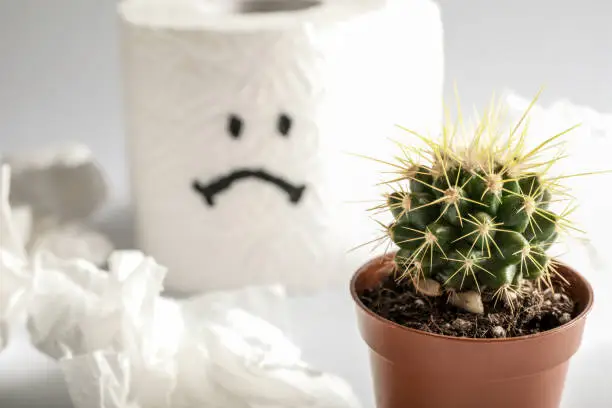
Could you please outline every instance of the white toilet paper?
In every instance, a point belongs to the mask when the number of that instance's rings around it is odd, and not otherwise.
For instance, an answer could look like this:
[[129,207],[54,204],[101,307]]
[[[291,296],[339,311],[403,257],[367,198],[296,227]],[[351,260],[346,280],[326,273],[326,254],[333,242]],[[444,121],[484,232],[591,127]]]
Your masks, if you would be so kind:
[[291,291],[307,291],[346,281],[355,268],[372,255],[369,249],[347,252],[379,234],[378,227],[364,210],[373,204],[353,201],[378,199],[376,184],[382,178],[374,161],[353,157],[352,153],[384,158],[396,124],[436,132],[441,115],[443,71],[442,27],[438,8],[429,0],[368,0],[180,1],[126,0],[119,6],[123,24],[125,107],[137,225],[138,245],[169,268],[168,288],[185,292],[281,282]]

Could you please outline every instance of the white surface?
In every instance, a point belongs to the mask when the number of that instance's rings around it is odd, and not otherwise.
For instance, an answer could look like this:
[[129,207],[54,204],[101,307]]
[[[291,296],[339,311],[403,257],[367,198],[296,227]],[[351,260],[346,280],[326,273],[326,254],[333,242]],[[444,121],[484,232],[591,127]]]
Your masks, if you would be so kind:
[[[349,381],[364,404],[364,408],[373,408],[373,399],[366,346],[359,336],[356,328],[353,305],[346,289],[325,292],[315,297],[300,297],[291,300],[289,304],[290,317],[293,324],[293,337],[302,347],[306,361],[320,368],[340,375]],[[25,331],[17,331],[10,345],[0,357],[0,408],[70,408],[71,404],[60,371],[56,364],[30,348]],[[604,304],[600,303],[588,321],[584,344],[572,361],[567,381],[562,408],[608,408],[612,395],[612,391],[609,368],[612,364],[612,355],[610,351],[611,333],[603,331],[610,318],[604,314]],[[604,298],[604,290],[597,290],[598,299]],[[597,282],[602,286],[612,282],[608,279]],[[319,318],[313,319],[313,314]],[[612,293],[607,291],[609,297]]]

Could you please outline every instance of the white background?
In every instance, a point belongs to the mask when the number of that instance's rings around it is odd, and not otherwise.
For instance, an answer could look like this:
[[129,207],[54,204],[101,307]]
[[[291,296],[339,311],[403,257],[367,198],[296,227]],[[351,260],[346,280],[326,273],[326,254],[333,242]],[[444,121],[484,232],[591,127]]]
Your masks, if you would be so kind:
[[[78,140],[90,145],[108,173],[115,188],[115,204],[126,204],[128,189],[124,156],[117,21],[114,0],[0,0],[0,151],[20,150],[46,143]],[[541,100],[544,104],[562,97],[579,104],[585,104],[604,112],[612,112],[612,3],[604,0],[439,0],[445,29],[446,83],[447,97],[452,97],[453,82],[457,82],[463,102],[482,107],[494,92],[510,88],[527,97],[534,95],[541,86],[546,86]]]
[[[17,151],[45,144],[75,140],[87,143],[102,163],[114,188],[113,200],[104,216],[104,225],[121,246],[130,244],[128,201],[122,125],[118,43],[114,0],[0,0],[0,152]],[[457,83],[464,103],[483,105],[494,91],[512,89],[525,96],[533,95],[542,85],[547,88],[541,100],[546,104],[561,97],[606,112],[612,112],[612,3],[602,0],[440,0],[445,29],[446,69],[446,94],[451,97],[453,81]],[[61,386],[61,378],[52,363],[26,352],[25,343],[17,340],[0,359],[0,408],[23,407],[68,408],[67,396]],[[594,407],[612,399],[609,369],[612,364],[612,355],[602,353],[610,348],[592,334],[589,345],[576,360],[568,380],[571,385],[564,403],[566,407]],[[340,344],[334,335],[328,344],[315,343],[305,346],[306,356],[314,363],[336,371],[351,381],[366,402],[372,401],[363,346],[359,341],[349,344]],[[338,323],[339,318],[352,318],[352,307],[346,298],[324,294],[318,301],[300,300],[292,307],[294,315],[310,323],[296,330],[296,337],[303,339],[318,333],[341,330],[349,337],[356,339],[357,334],[351,321]],[[325,319],[309,320],[312,313],[320,313]]]

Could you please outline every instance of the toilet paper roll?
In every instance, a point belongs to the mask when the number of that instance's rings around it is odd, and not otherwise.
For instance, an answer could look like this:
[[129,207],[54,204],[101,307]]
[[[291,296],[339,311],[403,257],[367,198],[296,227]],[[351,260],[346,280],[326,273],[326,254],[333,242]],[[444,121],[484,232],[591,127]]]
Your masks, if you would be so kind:
[[443,73],[442,27],[438,7],[430,0],[336,0],[182,1],[126,0],[119,7],[123,30],[123,55],[126,125],[139,247],[169,268],[167,286],[174,291],[189,292],[251,285],[283,283],[292,294],[345,283],[352,271],[373,254],[370,247],[348,252],[352,248],[382,234],[379,226],[370,219],[366,209],[380,198],[381,167],[375,162],[352,154],[386,159],[397,124],[436,133],[441,116]]

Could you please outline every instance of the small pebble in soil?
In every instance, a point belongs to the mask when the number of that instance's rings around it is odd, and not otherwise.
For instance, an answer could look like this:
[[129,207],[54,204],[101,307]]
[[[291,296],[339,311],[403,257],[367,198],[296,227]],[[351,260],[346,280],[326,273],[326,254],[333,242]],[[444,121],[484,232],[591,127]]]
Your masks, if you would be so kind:
[[490,314],[489,315],[489,321],[490,321],[492,325],[498,325],[503,323],[503,317],[498,313],[492,313]]
[[503,298],[504,303],[506,307],[510,307],[513,306],[516,301],[517,301],[518,297],[517,293],[513,292],[508,292]]
[[505,338],[506,336],[506,332],[504,328],[500,326],[494,326],[491,330],[492,335],[496,338]]
[[441,287],[440,283],[432,279],[426,279],[424,280],[419,280],[416,287],[417,291],[425,295],[430,296],[438,296],[442,294]]
[[425,302],[421,299],[416,299],[414,302],[415,306],[419,308],[421,308],[425,307]]
[[462,331],[466,331],[470,329],[472,325],[472,323],[468,321],[461,318],[457,318],[451,323],[452,327],[458,330]]
[[559,321],[561,324],[565,324],[569,322],[572,318],[570,314],[568,313],[564,313],[559,317]]

